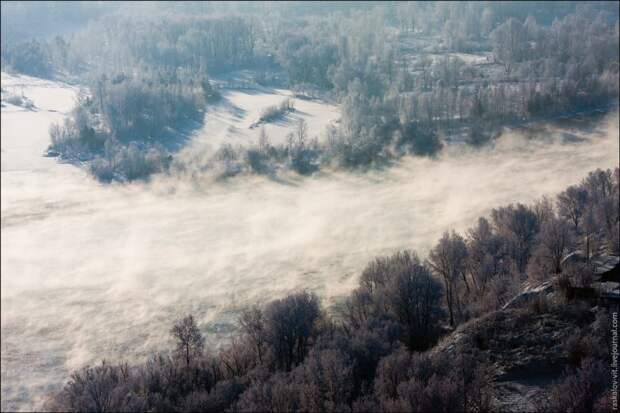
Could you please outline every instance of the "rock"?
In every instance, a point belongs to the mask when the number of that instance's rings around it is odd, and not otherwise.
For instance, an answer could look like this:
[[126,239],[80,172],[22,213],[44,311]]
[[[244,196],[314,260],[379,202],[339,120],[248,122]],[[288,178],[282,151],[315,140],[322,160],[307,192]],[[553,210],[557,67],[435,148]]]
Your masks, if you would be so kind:
[[507,303],[503,307],[502,309],[506,309],[521,308],[525,306],[534,300],[542,296],[547,296],[551,295],[554,291],[554,287],[552,281],[550,280],[532,287],[527,287],[520,293],[514,297]]

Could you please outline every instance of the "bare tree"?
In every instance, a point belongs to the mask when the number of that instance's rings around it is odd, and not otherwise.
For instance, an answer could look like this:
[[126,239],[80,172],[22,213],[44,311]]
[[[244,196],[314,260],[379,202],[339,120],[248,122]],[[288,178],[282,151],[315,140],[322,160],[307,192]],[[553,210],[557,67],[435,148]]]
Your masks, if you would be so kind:
[[458,306],[458,300],[457,291],[459,279],[462,279],[469,292],[469,285],[466,278],[466,261],[468,253],[464,239],[458,234],[453,231],[452,233],[445,232],[437,245],[433,248],[429,254],[429,262],[434,271],[443,278],[446,292],[446,298],[450,319],[450,323],[453,327],[455,323],[454,311]]
[[598,223],[596,222],[594,210],[590,204],[586,210],[582,218],[582,222],[581,223],[583,239],[585,243],[583,247],[584,251],[586,255],[586,261],[589,266],[592,254],[596,249],[595,235],[598,229]]
[[244,332],[247,336],[256,353],[259,363],[262,363],[263,359],[263,355],[266,339],[266,333],[263,313],[261,309],[257,307],[252,307],[242,311],[239,321]]
[[308,127],[306,121],[303,119],[299,119],[298,124],[297,122],[296,132],[297,144],[299,147],[303,147],[307,138],[308,134]]
[[441,285],[432,276],[428,268],[422,264],[416,254],[408,251],[402,251],[390,257],[391,265],[389,284],[386,291],[386,300],[391,312],[403,329],[404,336],[403,341],[410,350],[424,351],[431,346],[436,337],[438,320],[441,315],[440,302],[442,295]]
[[516,270],[521,273],[525,271],[526,266],[531,253],[531,249],[534,243],[539,227],[536,214],[530,209],[522,204],[505,206],[492,210],[491,215],[494,227],[497,233],[501,236],[506,239],[506,243],[507,251],[512,259]]
[[561,216],[572,221],[575,230],[577,230],[588,201],[588,192],[580,186],[573,185],[568,187],[567,189],[558,195],[558,211]]
[[586,178],[582,181],[581,187],[588,192],[588,194],[594,203],[599,203],[612,193],[613,188],[612,171],[609,169],[605,170],[597,169],[597,170],[590,172]]
[[507,75],[510,75],[514,64],[520,61],[524,56],[526,49],[526,42],[527,34],[522,24],[516,19],[510,18],[491,32],[491,39],[493,46],[493,53],[496,59],[504,65]]
[[539,225],[542,225],[550,219],[554,217],[554,212],[553,203],[551,198],[547,196],[544,196],[540,199],[535,201],[533,207],[534,212],[536,215]]
[[302,362],[308,351],[311,340],[317,332],[317,324],[322,315],[318,298],[314,293],[302,292],[271,302],[265,309],[265,322],[268,347],[277,366],[288,371],[294,366]]
[[177,342],[177,351],[184,355],[188,367],[193,356],[202,354],[205,342],[201,332],[196,323],[193,316],[191,314],[177,321],[171,329],[171,333]]
[[477,225],[468,231],[467,247],[469,251],[467,269],[473,282],[479,296],[483,296],[486,291],[488,283],[496,276],[507,271],[504,258],[504,242],[501,236],[494,233],[488,220],[481,217],[478,221]]
[[259,151],[264,153],[265,152],[266,152],[270,145],[269,140],[269,138],[267,134],[264,126],[262,126],[260,130],[259,141],[258,140]]
[[555,274],[562,273],[561,263],[564,256],[569,250],[572,244],[572,236],[568,222],[562,219],[556,218],[551,218],[542,227],[538,236],[539,244],[537,248],[542,250],[544,256],[548,259]]
[[300,397],[300,406],[299,411],[309,411],[322,412],[348,410],[347,405],[351,402],[354,384],[354,371],[350,356],[340,350],[330,349],[320,351],[312,349],[303,365],[296,372],[296,378],[299,383]]

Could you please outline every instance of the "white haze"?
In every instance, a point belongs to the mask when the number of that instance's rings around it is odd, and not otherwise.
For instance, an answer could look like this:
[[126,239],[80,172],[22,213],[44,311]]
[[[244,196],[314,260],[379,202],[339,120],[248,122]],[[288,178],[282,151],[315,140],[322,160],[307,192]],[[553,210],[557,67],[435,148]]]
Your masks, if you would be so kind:
[[170,349],[169,326],[179,314],[194,312],[212,349],[233,330],[235,313],[242,305],[265,302],[295,289],[308,288],[320,294],[328,305],[354,288],[359,272],[372,257],[411,247],[424,256],[433,242],[447,229],[464,230],[491,208],[516,201],[529,202],[545,194],[553,194],[580,179],[592,168],[618,166],[618,113],[588,127],[575,122],[565,127],[539,125],[537,139],[528,141],[521,133],[506,133],[493,148],[476,151],[450,147],[437,159],[406,159],[387,170],[365,173],[329,172],[305,179],[290,177],[278,182],[259,177],[244,177],[224,183],[165,177],[156,178],[150,183],[99,185],[81,169],[40,156],[48,142],[47,132],[50,122],[61,119],[62,115],[47,110],[69,111],[74,91],[66,86],[25,78],[3,77],[3,87],[26,81],[25,93],[40,108],[32,113],[10,105],[2,109],[1,235],[2,301],[1,331],[2,410],[39,408],[43,395],[55,389],[67,379],[69,371],[105,358],[114,361],[142,357],[152,350]]

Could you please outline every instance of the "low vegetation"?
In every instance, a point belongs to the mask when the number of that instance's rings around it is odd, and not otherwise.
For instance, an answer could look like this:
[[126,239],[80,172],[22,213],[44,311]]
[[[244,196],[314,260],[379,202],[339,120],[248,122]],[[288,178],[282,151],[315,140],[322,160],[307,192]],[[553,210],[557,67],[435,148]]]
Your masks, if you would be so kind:
[[2,92],[2,101],[4,106],[4,102],[30,110],[34,109],[35,107],[34,103],[30,99],[25,96],[17,94],[13,94],[3,89]]
[[[530,206],[519,204],[493,209],[490,218],[482,218],[463,236],[453,232],[444,234],[424,261],[411,251],[403,251],[371,261],[360,275],[359,284],[338,309],[324,309],[316,295],[303,290],[259,307],[246,308],[239,316],[239,332],[228,347],[216,353],[204,348],[204,338],[197,320],[190,315],[177,321],[170,332],[177,343],[175,352],[154,354],[146,363],[137,365],[104,363],[74,372],[64,389],[50,398],[46,408],[59,411],[223,411],[493,411],[500,388],[495,381],[501,375],[536,375],[541,369],[557,378],[536,401],[540,409],[556,411],[606,411],[610,409],[609,342],[610,315],[601,304],[594,308],[588,300],[566,301],[560,291],[518,308],[502,309],[504,303],[518,293],[524,280],[559,280],[588,270],[596,257],[619,253],[616,235],[620,220],[618,204],[620,170],[594,170],[576,188],[586,193],[581,210],[590,212],[592,221],[569,222],[566,191],[558,196],[556,206],[548,197]],[[590,247],[581,264],[570,264],[557,258]]]

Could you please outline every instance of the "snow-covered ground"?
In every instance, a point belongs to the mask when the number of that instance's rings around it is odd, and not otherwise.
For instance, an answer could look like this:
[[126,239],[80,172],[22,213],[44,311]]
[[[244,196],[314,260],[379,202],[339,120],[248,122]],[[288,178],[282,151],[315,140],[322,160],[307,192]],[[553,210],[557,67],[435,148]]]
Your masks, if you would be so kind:
[[[321,140],[325,137],[325,130],[328,125],[335,125],[340,116],[339,107],[317,100],[295,99],[289,90],[260,88],[247,90],[240,90],[222,89],[222,101],[210,106],[205,115],[204,126],[194,133],[191,140],[184,150],[179,154],[180,158],[186,160],[198,157],[206,157],[223,144],[242,145],[250,145],[258,143],[261,128],[264,128],[271,144],[284,144],[287,140],[286,135],[295,131],[300,118],[307,122],[309,137]],[[270,106],[276,106],[288,98],[293,99],[295,109],[274,122],[262,123],[254,128],[264,109]]]
[[483,52],[478,54],[462,53],[439,53],[435,54],[431,53],[424,55],[429,58],[434,62],[436,62],[447,57],[457,58],[463,61],[467,65],[475,66],[478,65],[484,65],[489,64],[492,60],[492,54],[489,52]]
[[[24,94],[32,99],[38,109],[31,111],[8,105],[2,108],[1,155],[1,347],[2,411],[29,410],[40,407],[43,395],[61,386],[70,370],[105,358],[114,361],[145,356],[149,351],[170,348],[169,329],[174,317],[193,311],[207,337],[208,348],[214,348],[233,330],[235,313],[242,305],[270,300],[300,287],[317,291],[328,305],[354,287],[360,271],[371,257],[410,247],[424,254],[445,229],[463,230],[492,207],[515,201],[530,201],[544,194],[554,193],[577,181],[592,168],[618,166],[618,130],[617,113],[598,124],[540,127],[542,139],[530,140],[514,132],[499,139],[496,146],[473,152],[452,146],[436,159],[407,159],[386,171],[361,174],[328,171],[309,178],[294,177],[278,183],[264,177],[244,177],[223,183],[160,176],[146,183],[101,185],[89,177],[82,169],[40,156],[49,142],[48,127],[71,108],[76,89],[63,84],[2,75],[2,88],[24,84]],[[260,95],[233,90],[224,96],[231,105],[211,109],[205,127],[192,136],[183,152],[199,151],[213,142],[252,139],[259,132],[247,128],[263,106],[279,102],[287,92]],[[298,100],[296,116],[307,116],[311,131],[322,127],[314,124],[337,118],[337,108]],[[274,137],[287,125],[274,125],[266,130]],[[581,137],[584,141],[560,139],[566,133]],[[238,119],[234,107],[244,109]],[[319,112],[329,114],[318,122]]]

